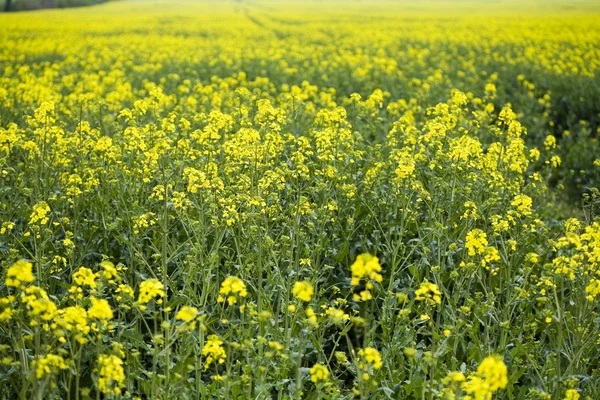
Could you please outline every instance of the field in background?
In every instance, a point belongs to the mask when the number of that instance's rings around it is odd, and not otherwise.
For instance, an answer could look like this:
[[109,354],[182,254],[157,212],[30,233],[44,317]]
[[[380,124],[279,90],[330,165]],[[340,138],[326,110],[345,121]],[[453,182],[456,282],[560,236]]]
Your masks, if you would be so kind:
[[600,121],[600,6],[597,2],[359,1],[180,1],[116,1],[95,7],[0,14],[0,28],[0,382],[0,398],[130,398],[425,399],[595,399],[600,397],[600,320],[599,316],[600,276],[600,145],[597,140]]
[[95,5],[96,4],[103,3],[111,0],[4,0],[1,4],[0,12],[17,11],[25,11],[42,9],[75,7]]

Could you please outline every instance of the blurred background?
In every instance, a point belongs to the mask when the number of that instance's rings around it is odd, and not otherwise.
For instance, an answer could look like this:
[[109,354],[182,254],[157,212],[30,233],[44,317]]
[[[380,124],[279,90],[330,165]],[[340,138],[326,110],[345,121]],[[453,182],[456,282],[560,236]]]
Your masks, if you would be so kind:
[[2,0],[0,3],[3,11],[19,11],[40,9],[49,8],[60,8],[82,6],[90,5],[107,2],[112,0]]

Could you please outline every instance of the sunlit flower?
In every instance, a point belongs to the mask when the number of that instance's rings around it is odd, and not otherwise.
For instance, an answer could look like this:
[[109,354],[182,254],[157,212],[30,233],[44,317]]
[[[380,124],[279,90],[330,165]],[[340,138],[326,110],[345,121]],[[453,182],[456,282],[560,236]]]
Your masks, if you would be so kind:
[[299,281],[295,282],[292,290],[292,294],[302,301],[309,302],[313,296],[314,292],[313,286],[309,282],[305,281]]

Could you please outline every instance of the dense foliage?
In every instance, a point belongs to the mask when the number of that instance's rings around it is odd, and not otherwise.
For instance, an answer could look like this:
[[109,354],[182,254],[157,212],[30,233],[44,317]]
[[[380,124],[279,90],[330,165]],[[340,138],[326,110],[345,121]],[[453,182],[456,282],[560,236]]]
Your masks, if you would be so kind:
[[600,221],[597,216],[600,169],[599,120],[600,10],[563,8],[557,1],[542,16],[526,2],[510,10],[500,4],[421,7],[400,3],[316,3],[283,5],[265,0],[260,2],[118,2],[87,9],[0,15],[0,393],[1,398],[78,399],[92,398],[375,399],[596,399],[600,397]]

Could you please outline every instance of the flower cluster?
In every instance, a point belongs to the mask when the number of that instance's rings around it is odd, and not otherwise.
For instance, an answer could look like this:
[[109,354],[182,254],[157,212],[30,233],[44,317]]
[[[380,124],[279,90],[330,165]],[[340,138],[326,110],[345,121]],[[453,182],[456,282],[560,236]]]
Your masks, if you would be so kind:
[[353,295],[356,302],[360,300],[365,301],[372,299],[372,295],[371,291],[374,287],[372,282],[382,282],[383,277],[380,273],[382,269],[378,258],[368,253],[357,255],[356,261],[350,267],[352,276],[351,283],[352,286],[358,286],[363,281],[365,281],[365,289]]
[[221,303],[227,300],[228,305],[233,305],[238,302],[238,298],[242,298],[247,296],[248,294],[245,283],[238,277],[230,276],[225,279],[221,284],[217,301]]

